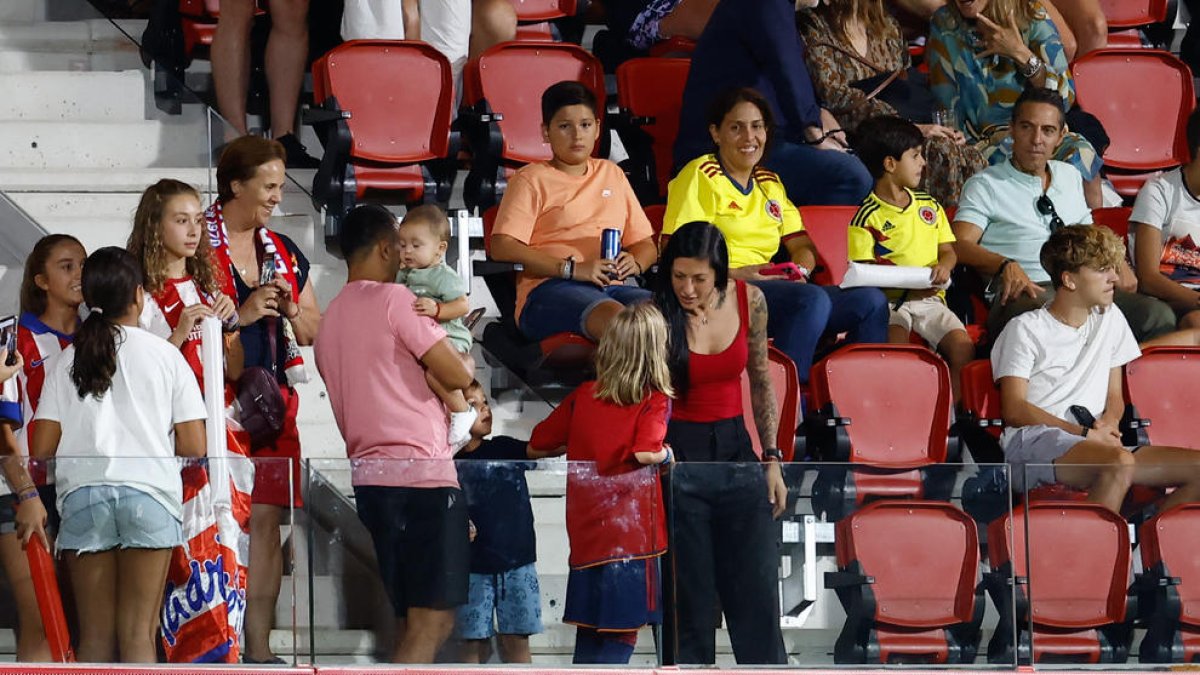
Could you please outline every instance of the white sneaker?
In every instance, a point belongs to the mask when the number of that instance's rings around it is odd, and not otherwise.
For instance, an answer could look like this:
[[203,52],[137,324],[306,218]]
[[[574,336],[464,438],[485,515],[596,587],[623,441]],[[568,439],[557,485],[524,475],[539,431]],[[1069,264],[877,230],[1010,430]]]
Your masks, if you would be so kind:
[[473,407],[469,407],[467,411],[463,412],[450,412],[450,418],[448,440],[453,452],[457,452],[470,441],[471,435],[470,431],[479,414]]

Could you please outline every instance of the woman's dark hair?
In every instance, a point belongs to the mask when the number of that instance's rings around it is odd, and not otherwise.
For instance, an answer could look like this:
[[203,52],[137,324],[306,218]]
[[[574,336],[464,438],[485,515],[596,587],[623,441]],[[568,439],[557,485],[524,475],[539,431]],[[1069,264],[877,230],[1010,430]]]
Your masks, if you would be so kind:
[[688,369],[689,359],[689,347],[687,337],[687,316],[674,291],[672,281],[674,262],[681,257],[707,261],[714,272],[714,286],[723,301],[728,282],[729,273],[727,244],[720,230],[709,222],[695,221],[683,225],[671,235],[661,255],[655,293],[655,301],[667,322],[669,336],[668,363],[672,378],[672,385],[678,397],[686,397],[689,385]]
[[771,106],[765,97],[755,89],[747,87],[735,87],[723,90],[712,100],[707,110],[707,121],[709,126],[719,128],[728,114],[738,105],[742,103],[750,103],[757,107],[763,119],[767,134],[766,144],[764,148],[764,159],[773,142],[775,125]]
[[232,182],[243,182],[253,179],[259,167],[274,160],[279,160],[286,164],[286,151],[279,141],[248,135],[237,138],[227,144],[218,161],[217,172],[218,198],[223,202],[228,202],[234,198]]
[[36,276],[46,273],[46,267],[55,248],[64,243],[71,243],[83,248],[82,244],[75,237],[64,234],[51,234],[41,238],[35,245],[25,262],[24,272],[20,292],[19,302],[20,310],[38,316],[46,312],[48,301],[47,292],[36,284]]
[[121,329],[116,322],[137,302],[137,290],[143,285],[143,275],[138,260],[125,249],[110,246],[97,250],[86,259],[82,276],[82,290],[84,302],[91,310],[75,334],[73,342],[75,352],[70,375],[80,397],[91,395],[101,399],[109,389],[116,370],[116,361]]
[[541,98],[542,125],[549,125],[555,114],[562,108],[575,105],[586,105],[596,116],[598,104],[596,97],[592,90],[580,82],[565,80],[552,85],[545,90]]

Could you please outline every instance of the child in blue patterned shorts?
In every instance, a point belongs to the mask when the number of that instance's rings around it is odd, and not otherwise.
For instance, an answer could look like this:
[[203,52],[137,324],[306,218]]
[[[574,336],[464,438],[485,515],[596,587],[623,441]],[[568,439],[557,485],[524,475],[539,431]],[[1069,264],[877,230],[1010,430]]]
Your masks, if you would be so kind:
[[471,438],[456,457],[460,483],[467,500],[473,535],[471,554],[468,601],[457,610],[457,634],[465,641],[461,660],[466,663],[486,663],[491,656],[490,638],[497,634],[500,657],[504,663],[531,663],[528,636],[542,632],[540,590],[535,566],[536,546],[533,516],[525,473],[536,466],[530,459],[527,442],[504,436],[486,439],[492,428],[492,416],[485,393],[477,381],[466,390],[467,401],[479,415],[470,431]]

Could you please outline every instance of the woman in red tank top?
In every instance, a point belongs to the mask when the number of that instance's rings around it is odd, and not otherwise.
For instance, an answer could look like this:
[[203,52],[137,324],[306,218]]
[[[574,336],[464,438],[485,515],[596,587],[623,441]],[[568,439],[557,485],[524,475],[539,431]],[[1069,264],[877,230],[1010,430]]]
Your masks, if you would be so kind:
[[[728,626],[735,656],[739,664],[786,664],[786,655],[779,626],[778,557],[774,520],[786,509],[787,490],[782,477],[780,451],[776,448],[777,408],[768,372],[766,303],[759,288],[729,279],[727,246],[718,228],[706,222],[692,222],[678,229],[669,240],[660,259],[661,276],[655,299],[667,320],[671,335],[669,363],[677,396],[666,438],[679,460],[666,482],[670,560],[664,564],[664,589],[664,664],[713,664],[715,657],[715,615],[718,595]],[[754,451],[742,418],[741,371],[749,372],[754,417],[764,452],[761,461]]]

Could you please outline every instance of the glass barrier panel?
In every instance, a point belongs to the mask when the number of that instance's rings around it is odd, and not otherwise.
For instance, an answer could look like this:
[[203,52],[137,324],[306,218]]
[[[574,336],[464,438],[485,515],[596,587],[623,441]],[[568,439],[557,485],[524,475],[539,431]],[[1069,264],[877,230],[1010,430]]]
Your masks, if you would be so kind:
[[[52,459],[25,461],[15,457],[0,463],[0,538],[15,542],[0,547],[6,570],[28,569],[27,588],[11,588],[15,612],[27,621],[30,611],[43,618],[44,631],[30,631],[18,640],[16,658],[26,661],[61,661],[147,663],[249,663],[255,649],[270,651],[256,658],[297,664],[296,614],[298,585],[307,568],[295,565],[297,545],[296,510],[300,497],[297,465],[285,458],[250,458],[232,451],[228,457],[172,458],[72,456],[66,448]],[[123,638],[111,627],[125,624],[121,612],[140,609],[154,617],[152,642]],[[116,595],[143,600],[145,606],[110,601]],[[255,531],[264,533],[261,542],[251,537],[253,511]],[[268,591],[278,587],[278,593],[251,590],[253,581]],[[19,545],[20,536],[31,540],[24,552]]]

